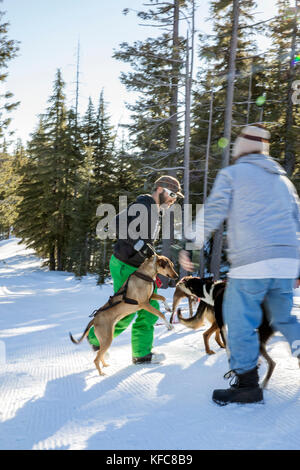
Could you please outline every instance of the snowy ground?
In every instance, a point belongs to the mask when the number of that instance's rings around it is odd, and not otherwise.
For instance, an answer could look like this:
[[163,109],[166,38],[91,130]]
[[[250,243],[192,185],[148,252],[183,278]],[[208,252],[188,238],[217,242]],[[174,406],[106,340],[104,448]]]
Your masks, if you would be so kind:
[[[103,303],[112,292],[111,285],[97,286],[93,275],[78,281],[69,273],[49,272],[33,252],[18,244],[16,238],[0,242],[0,448],[5,449],[209,449],[300,449],[300,408],[299,371],[296,358],[291,357],[282,336],[276,335],[267,346],[277,365],[265,396],[265,405],[256,405],[219,407],[210,400],[213,388],[228,387],[222,376],[228,369],[225,351],[219,349],[212,337],[211,346],[217,353],[213,356],[206,356],[202,337],[205,327],[195,332],[179,324],[170,332],[163,326],[155,326],[155,350],[166,355],[165,361],[158,365],[136,366],[131,364],[130,329],[114,340],[110,352],[110,367],[105,369],[106,377],[99,377],[93,363],[94,355],[86,341],[78,346],[71,343],[68,336],[70,330],[75,336],[81,334],[89,320],[88,315]],[[169,289],[167,295],[170,305],[174,289]],[[259,371],[262,376],[266,369],[264,363]],[[300,299],[295,296],[295,303],[300,303]],[[299,309],[293,312],[299,315]]]

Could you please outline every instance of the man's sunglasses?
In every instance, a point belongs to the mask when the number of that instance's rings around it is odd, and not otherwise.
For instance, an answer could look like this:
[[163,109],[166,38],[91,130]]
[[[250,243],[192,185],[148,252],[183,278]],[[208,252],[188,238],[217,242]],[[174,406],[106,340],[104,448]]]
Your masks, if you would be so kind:
[[177,193],[174,192],[166,188],[162,188],[165,190],[163,191],[166,191],[171,198],[173,198],[177,199]]

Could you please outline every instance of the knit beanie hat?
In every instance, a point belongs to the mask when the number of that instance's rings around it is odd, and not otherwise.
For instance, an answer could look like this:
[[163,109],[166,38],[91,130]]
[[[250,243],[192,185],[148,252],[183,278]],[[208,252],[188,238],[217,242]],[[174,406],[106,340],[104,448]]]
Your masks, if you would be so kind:
[[181,192],[181,186],[179,182],[176,178],[167,175],[163,175],[155,181],[155,188],[160,187],[166,188],[175,193],[179,196],[183,198],[184,198],[184,196]]
[[237,138],[234,144],[233,149],[232,155],[234,160],[235,160],[243,155],[254,154],[252,153],[269,155],[269,147],[270,133],[263,126],[258,124],[259,125],[253,125],[247,126],[241,130],[241,134]]

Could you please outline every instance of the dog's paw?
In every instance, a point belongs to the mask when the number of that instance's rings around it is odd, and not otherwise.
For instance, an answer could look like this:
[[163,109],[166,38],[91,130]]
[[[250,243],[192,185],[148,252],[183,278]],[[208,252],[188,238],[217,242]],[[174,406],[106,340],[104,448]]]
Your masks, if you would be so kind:
[[212,355],[216,353],[215,352],[211,350],[210,349],[207,353],[208,355]]
[[166,325],[168,330],[170,330],[170,331],[174,329],[174,326],[171,324],[167,324],[169,325]]

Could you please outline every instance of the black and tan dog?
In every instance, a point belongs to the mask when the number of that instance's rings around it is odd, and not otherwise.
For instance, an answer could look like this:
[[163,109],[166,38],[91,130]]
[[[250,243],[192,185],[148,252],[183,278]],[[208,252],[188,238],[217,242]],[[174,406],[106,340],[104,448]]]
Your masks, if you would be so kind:
[[[215,317],[214,306],[214,300],[215,298],[223,287],[222,281],[214,282],[212,277],[203,279],[191,276],[186,276],[177,283],[173,298],[173,303],[172,314],[170,320],[171,324],[173,321],[175,311],[178,304],[182,298],[187,297],[189,301],[190,318],[186,319],[181,315],[181,311],[179,308],[177,314],[178,314],[179,322],[192,329],[197,329],[205,325],[205,319],[211,323],[211,327],[203,334],[204,339],[205,349],[207,354],[215,354],[209,347],[209,338],[215,331],[215,339],[220,347],[225,348],[225,340],[222,341],[220,335],[222,336],[223,334],[218,327]],[[201,299],[195,316],[193,318],[192,303],[197,298]],[[200,297],[195,294],[195,291],[199,293]]]
[[144,309],[161,318],[169,329],[173,328],[171,324],[167,322],[163,314],[149,303],[150,299],[160,300],[164,302],[166,310],[171,311],[166,302],[165,297],[154,293],[156,274],[161,274],[172,279],[177,279],[179,275],[175,272],[173,263],[166,257],[155,254],[150,258],[146,259],[142,264],[128,279],[115,295],[111,296],[108,302],[93,313],[93,317],[79,340],[75,340],[70,332],[70,337],[73,343],[79,344],[88,334],[91,327],[94,326],[94,332],[100,344],[100,348],[94,361],[96,367],[100,375],[103,375],[99,365],[101,360],[103,367],[108,366],[104,359],[104,355],[112,343],[115,324],[126,316],[139,310]]
[[[209,347],[209,338],[216,331],[216,340],[220,347],[225,347],[226,343],[226,335],[224,325],[222,309],[223,299],[226,286],[226,281],[213,281],[212,278],[204,279],[202,278],[188,276],[180,280],[185,284],[185,291],[201,299],[199,306],[195,315],[191,318],[183,318],[179,308],[177,314],[180,322],[189,328],[196,329],[203,325],[205,316],[211,323],[211,327],[203,334],[206,354],[215,354]],[[274,331],[268,320],[265,308],[262,303],[263,319],[258,331],[260,344],[260,354],[266,359],[268,366],[268,370],[262,384],[262,388],[265,388],[272,374],[276,364],[267,353],[266,348],[266,343],[274,333]],[[223,343],[219,340],[221,335]]]
[[176,286],[173,297],[172,313],[170,319],[170,323],[173,323],[174,319],[175,312],[178,305],[183,298],[188,298],[189,306],[189,314],[191,318],[193,315],[193,304],[196,304],[198,300],[197,296],[193,294],[191,294],[191,290],[188,286],[186,289],[186,285],[189,281],[189,283],[193,283],[192,279],[198,279],[191,276],[184,276],[176,285]]

